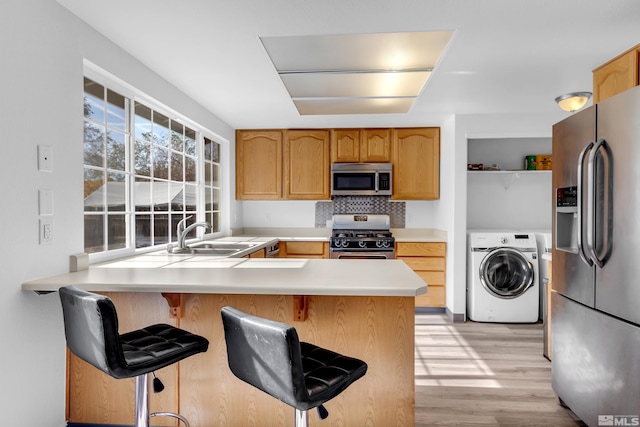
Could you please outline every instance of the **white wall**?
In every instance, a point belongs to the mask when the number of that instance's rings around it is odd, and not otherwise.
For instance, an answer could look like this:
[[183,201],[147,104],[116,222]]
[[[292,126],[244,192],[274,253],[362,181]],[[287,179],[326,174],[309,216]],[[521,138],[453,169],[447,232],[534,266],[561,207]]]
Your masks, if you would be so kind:
[[[83,250],[82,95],[83,57],[88,59],[227,139],[233,141],[233,130],[70,14],[53,0],[6,0],[0,3],[0,16],[4,17],[0,30],[0,149],[0,193],[2,200],[0,219],[2,282],[0,289],[0,317],[3,328],[3,342],[0,362],[4,392],[0,403],[1,425],[35,427],[59,427],[64,425],[65,367],[65,343],[59,299],[56,293],[42,296],[20,290],[21,283],[26,280],[68,272],[69,255]],[[51,189],[54,195],[54,244],[40,245],[38,241],[38,189]],[[53,148],[53,173],[37,172],[36,150],[39,143]]]

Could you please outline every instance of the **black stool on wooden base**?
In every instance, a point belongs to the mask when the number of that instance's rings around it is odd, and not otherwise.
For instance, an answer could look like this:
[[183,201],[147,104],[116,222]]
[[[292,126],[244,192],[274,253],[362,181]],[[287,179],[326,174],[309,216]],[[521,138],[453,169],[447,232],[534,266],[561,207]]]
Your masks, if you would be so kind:
[[232,307],[223,307],[221,311],[225,334],[229,367],[236,377],[295,408],[295,427],[304,427],[308,426],[308,409],[317,408],[320,418],[324,419],[329,415],[322,404],[338,395],[354,382],[366,374],[367,364],[360,360],[344,356],[308,343],[300,342],[295,328],[289,325],[247,314]]
[[157,324],[120,335],[118,331],[118,317],[113,302],[108,297],[84,291],[72,286],[59,288],[63,312],[67,346],[73,354],[114,378],[136,378],[135,405],[135,427],[148,427],[150,417],[159,416],[169,416],[181,421],[188,427],[188,421],[179,414],[164,412],[149,413],[148,386],[150,373],[208,349],[208,339],[166,324]]

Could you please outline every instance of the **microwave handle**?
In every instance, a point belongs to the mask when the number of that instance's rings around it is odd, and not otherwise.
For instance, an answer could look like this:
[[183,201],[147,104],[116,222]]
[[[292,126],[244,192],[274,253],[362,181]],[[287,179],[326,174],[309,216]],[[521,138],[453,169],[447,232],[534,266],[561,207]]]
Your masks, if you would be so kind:
[[379,174],[377,171],[375,174],[375,192],[377,193],[379,190]]

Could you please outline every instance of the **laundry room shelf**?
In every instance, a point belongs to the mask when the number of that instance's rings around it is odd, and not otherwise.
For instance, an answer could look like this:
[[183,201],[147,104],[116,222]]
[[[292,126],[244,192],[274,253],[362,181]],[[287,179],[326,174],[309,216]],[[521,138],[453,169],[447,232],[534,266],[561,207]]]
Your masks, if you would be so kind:
[[495,180],[500,180],[506,190],[515,182],[522,179],[551,179],[552,170],[507,170],[503,171],[468,171],[468,179],[478,180],[482,179]]

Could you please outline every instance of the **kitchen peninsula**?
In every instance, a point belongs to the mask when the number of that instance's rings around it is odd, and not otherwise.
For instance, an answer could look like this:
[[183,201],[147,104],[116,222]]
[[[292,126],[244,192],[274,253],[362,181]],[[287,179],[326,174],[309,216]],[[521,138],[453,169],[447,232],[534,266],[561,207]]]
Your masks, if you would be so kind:
[[[227,304],[261,316],[295,325],[301,339],[367,361],[369,368],[365,377],[326,405],[331,415],[321,425],[363,425],[414,426],[414,297],[427,291],[426,283],[401,260],[337,260],[220,258],[199,255],[189,256],[157,252],[95,265],[86,270],[25,282],[22,290],[43,292],[56,291],[60,286],[73,285],[110,296],[117,308],[121,332],[160,322],[171,324],[204,336],[211,342],[208,352],[188,359],[157,373],[166,385],[166,391],[151,398],[152,411],[176,411],[187,417],[193,427],[260,425],[293,425],[293,409],[237,380],[229,371],[219,309]],[[134,381],[114,380],[70,355],[67,372],[67,417],[70,422],[119,424],[130,423],[133,418]],[[320,420],[312,414],[309,425],[319,426]]]

